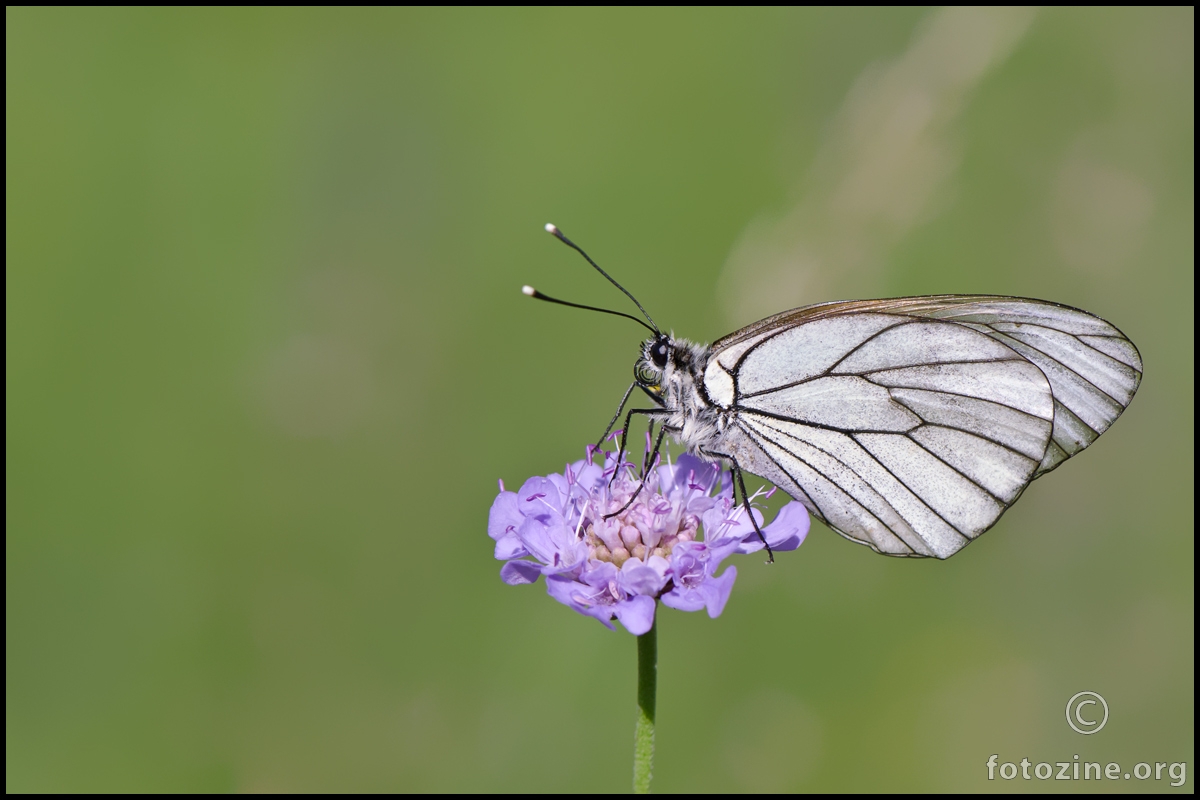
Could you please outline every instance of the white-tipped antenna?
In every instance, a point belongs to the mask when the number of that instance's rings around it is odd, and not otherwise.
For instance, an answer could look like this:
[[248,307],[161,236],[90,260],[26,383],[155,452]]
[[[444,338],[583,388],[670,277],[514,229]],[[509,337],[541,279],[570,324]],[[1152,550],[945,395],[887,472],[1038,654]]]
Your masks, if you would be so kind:
[[649,330],[657,336],[660,333],[640,319],[631,315],[617,311],[563,301],[546,295],[540,292],[531,286],[526,285],[522,287],[522,293],[527,296],[537,299],[570,307],[596,311],[623,317],[630,319],[636,322]]
[[553,223],[547,223],[544,227],[547,232],[551,234],[583,256],[587,262],[605,278],[629,298],[638,308],[649,323],[647,327],[658,336],[662,335],[656,324],[641,304],[634,296],[606,272],[581,248],[568,238]]

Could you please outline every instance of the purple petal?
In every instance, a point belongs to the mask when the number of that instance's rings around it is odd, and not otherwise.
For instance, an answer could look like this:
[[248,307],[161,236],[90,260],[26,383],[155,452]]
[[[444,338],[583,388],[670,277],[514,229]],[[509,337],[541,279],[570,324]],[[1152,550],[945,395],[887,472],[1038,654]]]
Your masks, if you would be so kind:
[[563,576],[547,576],[547,590],[552,597],[562,603],[578,610],[582,607],[575,598],[577,588],[580,584],[573,579]]
[[712,488],[718,467],[716,464],[704,461],[692,455],[684,454],[672,465],[665,464],[657,468],[656,472],[662,494],[677,500],[690,496],[706,496]]
[[615,630],[616,628],[612,621],[613,617],[613,606],[596,606],[589,608],[575,608],[580,614],[591,617],[598,620],[610,630]]
[[677,464],[680,469],[680,478],[686,481],[691,473],[691,483],[701,487],[700,491],[704,494],[710,494],[716,481],[717,473],[720,468],[718,464],[707,462],[697,457],[687,454],[679,456]]
[[665,558],[653,555],[646,559],[645,564],[654,570],[665,579],[670,568],[670,562]]
[[488,529],[489,536],[497,541],[506,533],[516,529],[523,522],[523,517],[519,511],[517,495],[512,492],[501,492],[495,499],[489,512]]
[[628,560],[622,566],[618,580],[618,587],[626,594],[639,596],[656,597],[666,582],[665,572],[666,560],[658,556],[657,560],[664,569],[660,571],[635,559]]
[[588,492],[594,491],[600,487],[605,479],[603,473],[603,467],[590,462],[578,462],[572,466],[576,474],[576,481],[578,485]]
[[[722,502],[704,513],[701,518],[705,533],[704,534],[705,541],[715,544],[729,540],[743,540],[749,537],[758,538],[753,525],[741,504],[736,507]],[[760,511],[753,508],[752,512],[761,526],[763,517]]]
[[540,576],[540,566],[536,562],[517,560],[510,561],[503,566],[500,573],[502,580],[509,585],[517,585],[528,584],[536,582]]
[[784,506],[777,514],[772,523],[762,530],[773,550],[782,551],[796,550],[805,539],[810,527],[810,517],[806,507],[802,503],[794,501]]
[[[562,509],[562,497],[556,484],[549,478],[537,476],[526,481],[517,493],[519,510],[525,516],[546,514],[553,510],[561,515]],[[557,477],[561,480],[561,476],[550,476]]]
[[705,573],[704,566],[710,555],[710,548],[706,542],[681,542],[676,545],[671,555],[670,564],[671,576],[676,584],[697,582],[703,578]]
[[513,531],[497,539],[495,547],[494,554],[496,559],[506,561],[526,556],[530,554],[522,544],[519,538]]
[[[772,549],[776,551],[789,551],[797,549],[804,540],[810,526],[810,519],[806,508],[801,503],[794,501],[784,506],[778,513],[774,521],[763,529],[763,533]],[[753,553],[763,549],[763,543],[752,529],[743,539],[737,549],[737,553],[746,554]]]
[[583,615],[592,617],[598,620],[611,630],[616,629],[611,621],[613,614],[614,607],[610,605],[590,605],[580,602],[581,597],[585,598],[595,589],[563,576],[547,576],[547,593],[556,600]]
[[541,574],[548,576],[571,573],[572,577],[576,574],[582,561],[586,560],[586,544],[579,547],[566,549],[559,554],[557,562],[541,566]]
[[556,488],[559,494],[550,504],[561,510],[565,505],[565,501],[570,495],[570,486],[565,476],[558,474],[552,474],[547,476],[547,480]]
[[608,585],[618,579],[618,568],[610,562],[602,562],[594,561],[583,572],[580,577],[581,581],[591,587],[598,587],[607,591]]
[[576,539],[573,531],[565,525],[557,515],[548,514],[544,517],[527,517],[516,533],[521,543],[529,553],[548,567],[550,571],[559,571],[572,568],[585,558],[587,551],[586,544]]
[[731,592],[736,576],[736,567],[731,566],[718,577],[708,577],[699,584],[690,586],[679,584],[670,592],[662,596],[661,601],[669,607],[688,612],[696,611],[706,607],[711,618],[715,618],[721,614]]
[[676,586],[671,592],[664,594],[661,598],[663,604],[674,609],[687,612],[693,612],[705,607],[705,599],[698,589],[684,586]]
[[526,517],[515,533],[527,551],[544,564],[556,563],[555,556],[557,552],[556,542],[551,534],[551,526],[537,517]]
[[705,597],[705,604],[709,617],[715,619],[721,614],[729,598],[737,573],[736,567],[730,566],[720,576],[710,578],[699,587],[700,591]]
[[716,495],[719,497],[733,499],[733,480],[732,473],[728,471],[722,471],[720,475],[720,485]]
[[687,489],[689,470],[681,468],[681,464],[678,460],[675,464],[662,464],[654,470],[660,491],[665,495],[670,495],[674,492]]
[[699,490],[694,490],[688,497],[687,501],[683,508],[687,512],[697,516],[701,516],[706,512],[718,504],[719,500],[706,494],[702,494]]
[[653,624],[655,611],[655,599],[645,596],[636,596],[613,607],[614,613],[623,626],[631,633],[639,636],[649,631]]
[[[709,576],[715,573],[724,559],[731,555],[739,552],[742,545],[741,541],[734,539],[724,539],[716,543],[707,545],[708,550],[707,571]],[[757,540],[757,534],[752,533],[751,535]]]

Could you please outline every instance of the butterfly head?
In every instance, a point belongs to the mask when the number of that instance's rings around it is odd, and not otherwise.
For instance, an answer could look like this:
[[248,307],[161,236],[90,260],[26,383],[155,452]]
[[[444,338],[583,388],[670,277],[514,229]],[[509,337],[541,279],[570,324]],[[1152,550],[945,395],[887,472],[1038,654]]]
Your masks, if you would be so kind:
[[702,373],[708,357],[708,348],[664,333],[659,333],[642,343],[641,354],[634,366],[635,383],[653,400],[659,405],[672,409],[690,405],[695,392],[696,377]]

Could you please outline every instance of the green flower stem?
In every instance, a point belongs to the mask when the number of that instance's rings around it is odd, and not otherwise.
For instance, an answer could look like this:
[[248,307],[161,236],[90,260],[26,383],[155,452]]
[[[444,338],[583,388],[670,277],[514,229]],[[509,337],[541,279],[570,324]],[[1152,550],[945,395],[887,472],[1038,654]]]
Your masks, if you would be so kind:
[[638,662],[638,683],[637,692],[638,712],[635,730],[634,772],[633,792],[641,794],[650,792],[653,760],[657,670],[657,618],[650,630],[637,638]]

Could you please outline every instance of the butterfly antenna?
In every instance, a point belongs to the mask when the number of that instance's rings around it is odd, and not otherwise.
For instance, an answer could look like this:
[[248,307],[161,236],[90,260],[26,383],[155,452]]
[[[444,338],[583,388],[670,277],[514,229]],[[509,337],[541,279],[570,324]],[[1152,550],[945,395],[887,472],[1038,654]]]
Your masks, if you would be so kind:
[[627,296],[639,309],[649,323],[650,328],[657,336],[662,334],[653,320],[640,303],[634,296],[600,267],[587,255],[585,251],[568,238],[552,223],[545,224],[545,230],[582,255],[590,265]]
[[622,312],[569,302],[551,297],[527,285],[522,287],[523,294],[541,300],[570,307],[595,311],[628,318],[658,335],[659,331],[651,327],[641,320],[629,314]]

